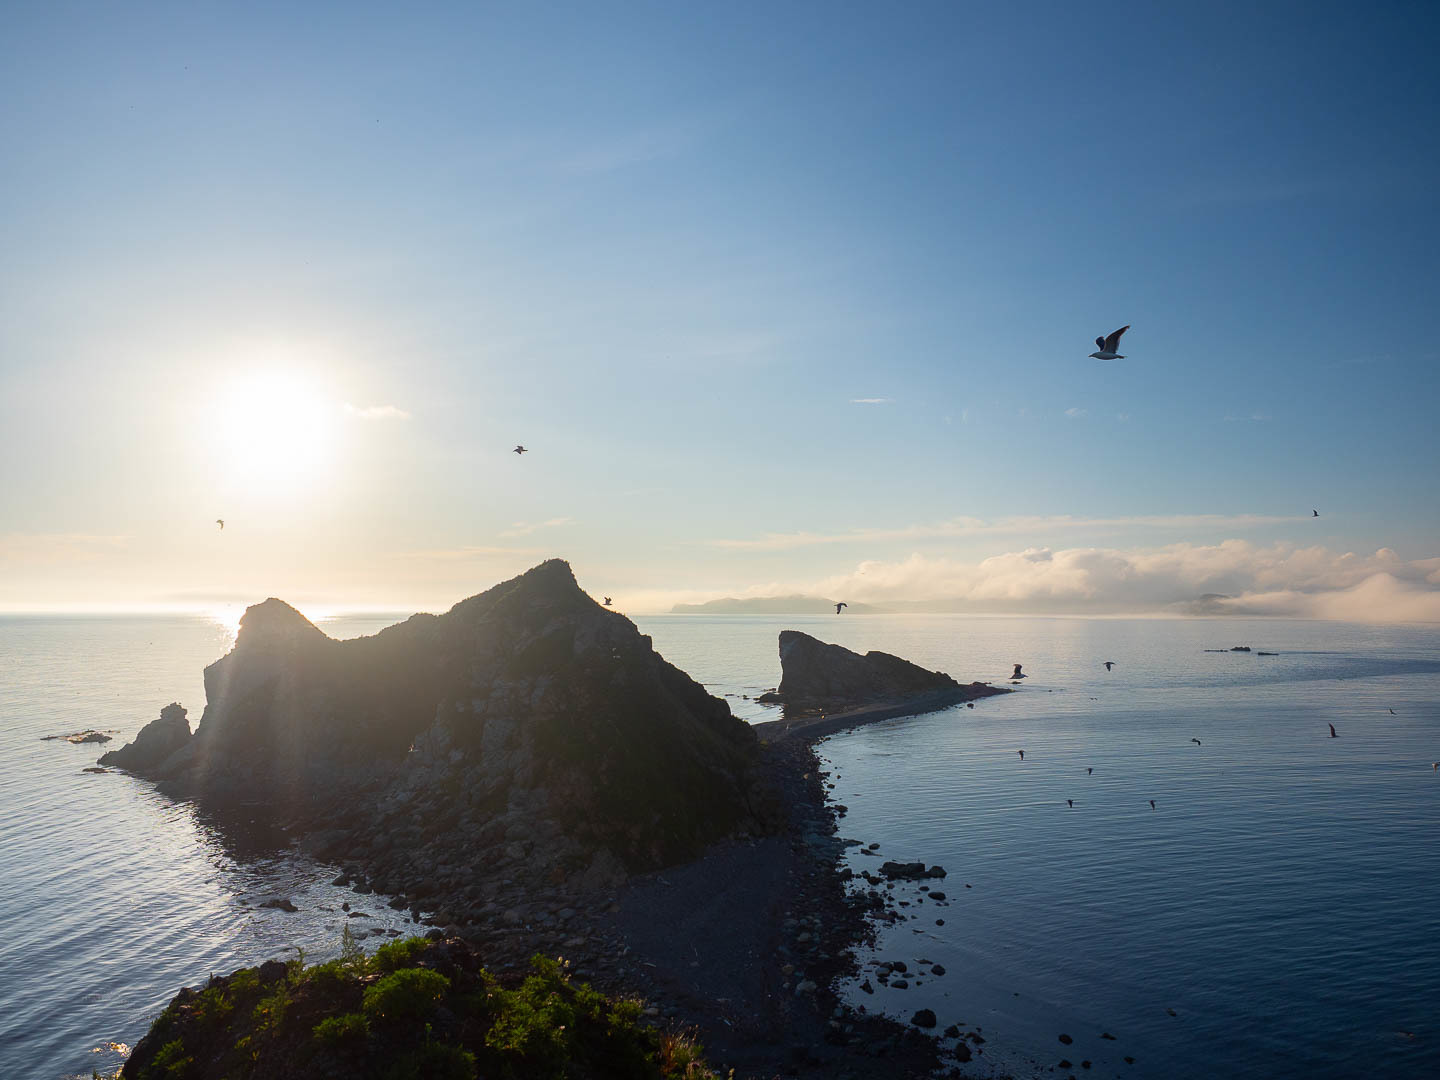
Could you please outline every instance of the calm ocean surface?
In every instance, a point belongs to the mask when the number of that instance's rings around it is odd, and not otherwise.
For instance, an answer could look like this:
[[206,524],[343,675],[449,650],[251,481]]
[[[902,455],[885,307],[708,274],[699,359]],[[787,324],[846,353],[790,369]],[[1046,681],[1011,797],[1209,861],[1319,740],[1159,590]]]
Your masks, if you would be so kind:
[[[661,616],[635,619],[663,654],[753,720],[771,715],[750,698],[778,682],[777,631],[795,627],[858,650],[883,649],[957,676],[1001,682],[1015,661],[1030,675],[1017,693],[964,708],[877,724],[825,742],[845,837],[880,845],[880,857],[945,865],[944,902],[923,901],[916,885],[896,886],[910,919],[885,930],[875,956],[909,963],[912,987],[853,998],[905,1018],[922,1006],[987,1036],[972,1073],[1028,1075],[1066,1060],[1093,1062],[1092,1075],[1139,1077],[1428,1077],[1440,1074],[1440,772],[1440,630],[1264,621],[1061,619],[846,615],[825,617]],[[229,649],[230,630],[203,618],[0,618],[0,1073],[51,1080],[113,1068],[179,986],[301,946],[314,959],[337,951],[341,925],[384,931],[410,925],[380,899],[330,887],[333,870],[303,858],[284,839],[237,838],[125,775],[80,772],[178,699],[200,718],[203,667]],[[371,633],[395,618],[342,618],[321,624],[334,637]],[[117,730],[108,747],[39,740],[89,727]],[[253,908],[272,893],[294,898],[300,914]],[[1202,651],[1238,644],[1279,652],[1275,657]],[[345,919],[341,900],[374,917]],[[856,869],[880,862],[851,849]],[[934,978],[922,959],[949,969]]]

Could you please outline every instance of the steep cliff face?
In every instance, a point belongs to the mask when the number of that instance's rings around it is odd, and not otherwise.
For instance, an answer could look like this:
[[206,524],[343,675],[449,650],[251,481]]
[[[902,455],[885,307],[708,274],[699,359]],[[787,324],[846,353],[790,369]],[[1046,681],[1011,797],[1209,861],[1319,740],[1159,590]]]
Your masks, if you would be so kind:
[[580,590],[567,563],[555,559],[459,604],[442,616],[418,616],[366,639],[333,641],[286,603],[273,599],[247,610],[231,653],[205,670],[208,705],[191,743],[160,767],[168,791],[217,805],[261,802],[310,826],[342,831],[331,855],[384,857],[404,886],[423,870],[473,861],[482,850],[558,881],[590,873],[598,884],[616,872],[678,861],[736,829],[761,828],[766,805],[751,789],[756,736],[720,701],[662,658],[628,619],[597,604]]

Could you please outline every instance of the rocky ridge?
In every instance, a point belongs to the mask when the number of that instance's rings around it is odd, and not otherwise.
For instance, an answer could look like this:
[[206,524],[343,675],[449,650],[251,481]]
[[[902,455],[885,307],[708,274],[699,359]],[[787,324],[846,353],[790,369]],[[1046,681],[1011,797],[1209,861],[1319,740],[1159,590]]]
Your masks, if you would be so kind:
[[597,604],[579,589],[567,563],[554,560],[458,604],[443,616],[419,615],[368,638],[334,641],[287,604],[273,598],[246,610],[232,651],[204,671],[208,704],[193,737],[180,741],[172,705],[161,722],[178,748],[158,762],[141,750],[158,744],[162,734],[153,724],[136,740],[130,762],[168,793],[221,812],[240,808],[289,827],[312,853],[344,863],[348,875],[416,910],[443,907],[450,922],[526,918],[506,897],[594,893],[617,885],[628,873],[683,861],[723,836],[771,830],[777,817],[776,799],[753,781],[757,739],[726,705],[658,655],[628,619]]

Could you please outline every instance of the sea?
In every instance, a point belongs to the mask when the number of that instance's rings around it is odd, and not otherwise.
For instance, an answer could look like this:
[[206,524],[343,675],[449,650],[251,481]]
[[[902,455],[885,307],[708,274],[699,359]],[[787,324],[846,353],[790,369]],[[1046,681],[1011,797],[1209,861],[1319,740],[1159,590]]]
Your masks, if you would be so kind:
[[[1272,620],[845,615],[841,616],[664,615],[634,618],[660,652],[753,722],[776,717],[754,698],[779,682],[778,631],[796,628],[859,651],[876,649],[1014,692],[942,711],[885,721],[831,737],[819,746],[852,870],[875,873],[884,859],[944,866],[945,876],[886,889],[901,920],[883,925],[843,991],[854,1004],[908,1021],[923,1008],[970,1034],[968,1076],[1416,1078],[1440,1076],[1440,769],[1440,629]],[[336,869],[308,859],[288,836],[223,825],[123,774],[82,772],[178,699],[196,723],[204,706],[202,670],[233,644],[233,619],[223,616],[0,616],[0,1075],[45,1080],[112,1072],[179,987],[268,958],[334,956],[347,926],[366,948],[417,927],[384,900],[332,885]],[[373,633],[402,614],[317,620],[335,638]],[[114,733],[106,746],[45,739],[91,728]],[[906,963],[905,989],[876,979],[874,963]],[[295,913],[260,906],[275,896],[293,900]],[[1014,663],[1027,677],[1011,687]]]

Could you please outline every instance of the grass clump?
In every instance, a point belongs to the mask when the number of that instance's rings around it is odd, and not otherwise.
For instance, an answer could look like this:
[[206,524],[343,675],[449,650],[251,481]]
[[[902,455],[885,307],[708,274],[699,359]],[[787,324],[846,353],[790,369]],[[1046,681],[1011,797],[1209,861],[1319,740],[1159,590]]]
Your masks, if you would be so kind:
[[390,1025],[422,1021],[446,998],[450,985],[450,980],[437,972],[420,968],[404,968],[385,976],[364,991],[363,1012],[366,1020],[373,1025]]

